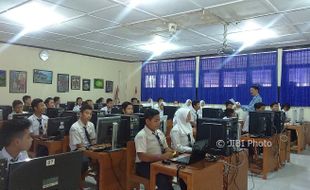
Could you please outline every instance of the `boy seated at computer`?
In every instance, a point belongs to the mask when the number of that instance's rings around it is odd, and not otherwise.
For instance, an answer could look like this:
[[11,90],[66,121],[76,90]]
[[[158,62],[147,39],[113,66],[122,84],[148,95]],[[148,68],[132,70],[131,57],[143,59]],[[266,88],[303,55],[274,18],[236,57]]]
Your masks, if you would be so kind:
[[122,110],[123,114],[128,115],[133,115],[134,109],[133,108],[133,104],[129,102],[123,102],[122,105]]
[[13,115],[18,114],[23,114],[28,112],[24,112],[23,109],[23,105],[22,101],[18,100],[14,100],[12,104],[13,112],[8,115],[8,120],[12,120],[13,119]]
[[190,109],[186,108],[179,108],[175,115],[176,123],[173,127],[170,133],[172,145],[172,149],[173,148],[179,152],[183,153],[188,152],[192,152],[192,146],[194,145],[195,141],[193,135],[193,129],[190,122],[191,120],[191,116]]
[[32,144],[32,140],[33,140],[30,134],[30,130],[29,129],[31,125],[30,121],[27,119],[14,119],[9,121],[4,124],[4,125],[0,130],[0,146],[3,147],[0,153],[0,159],[5,159],[10,163],[25,161],[29,159],[27,151],[29,150]]
[[[261,102],[257,103],[255,103],[254,106],[255,111],[265,111],[265,104]],[[244,133],[248,133],[249,131],[249,117],[250,119],[249,114],[246,118],[242,131]]]
[[[176,152],[168,147],[166,139],[164,134],[159,130],[160,124],[160,114],[158,110],[152,109],[147,109],[144,116],[146,124],[144,128],[137,134],[135,138],[136,156],[136,171],[137,175],[145,178],[150,179],[150,164],[154,162],[166,160],[173,158]],[[173,190],[172,183],[172,177],[161,174],[156,175],[156,184],[159,190]],[[181,190],[186,189],[186,186],[182,179],[180,180]]]

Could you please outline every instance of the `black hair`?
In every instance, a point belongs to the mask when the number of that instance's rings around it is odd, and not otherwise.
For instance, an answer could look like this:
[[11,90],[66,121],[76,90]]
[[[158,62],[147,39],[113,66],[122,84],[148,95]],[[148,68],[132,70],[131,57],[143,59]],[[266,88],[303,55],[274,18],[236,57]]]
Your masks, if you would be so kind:
[[80,111],[81,113],[87,110],[93,110],[93,108],[91,106],[86,103],[82,104],[82,105],[80,109]]
[[281,109],[285,109],[283,108],[286,107],[289,109],[291,108],[290,104],[286,103],[284,103],[283,105],[282,103]]
[[253,85],[250,87],[258,91],[259,93],[259,87],[257,85]]
[[110,98],[107,98],[106,103],[109,104],[107,103],[112,102],[114,101]]
[[234,109],[228,108],[224,111],[224,116],[228,117],[228,118],[232,117],[233,113],[235,112]]
[[192,100],[192,105],[193,107],[197,105],[198,103],[200,106],[200,102],[198,100],[194,100],[193,102]]
[[270,107],[274,107],[273,106],[278,104],[278,102],[274,102],[270,104]]
[[129,105],[133,105],[133,104],[127,101],[125,102],[123,102],[122,105],[121,105],[123,110],[125,110]]
[[37,99],[33,99],[31,103],[31,106],[34,111],[35,109],[33,108],[37,107],[40,103],[43,103],[43,100],[39,98],[35,98]]
[[60,100],[60,97],[56,96],[53,98],[54,102],[56,102]]
[[161,100],[165,101],[163,100],[165,99],[161,97],[157,99],[157,103],[158,102]]
[[54,99],[50,97],[49,97],[47,98],[46,98],[44,102],[46,105],[52,100]]
[[13,139],[17,137],[18,138],[22,138],[25,130],[30,128],[31,124],[29,120],[25,118],[26,119],[16,119],[10,120],[5,122],[3,127],[0,130],[0,142],[1,146],[5,146],[3,147],[9,146]]
[[25,97],[24,95],[22,99],[24,103],[29,99],[32,98],[28,95],[25,95]]
[[150,108],[151,109],[147,109],[144,114],[144,118],[145,120],[149,119],[150,120],[155,116],[160,114],[158,110]]
[[138,101],[138,99],[134,97],[132,99],[131,97],[131,102],[136,101],[134,100]]
[[14,100],[12,103],[12,107],[14,108],[19,105],[22,104],[23,104],[23,102],[19,100]]
[[83,100],[82,99],[81,97],[77,97],[76,100],[76,104],[77,104],[79,99]]
[[100,98],[96,100],[97,105],[98,103],[102,103],[102,102],[104,99],[105,98],[101,97]]
[[265,104],[261,102],[257,102],[259,103],[255,103],[254,106],[255,110],[259,109],[264,106],[265,106]]
[[233,102],[232,102],[228,100],[228,101],[225,102],[225,103],[226,108],[228,105],[234,105]]

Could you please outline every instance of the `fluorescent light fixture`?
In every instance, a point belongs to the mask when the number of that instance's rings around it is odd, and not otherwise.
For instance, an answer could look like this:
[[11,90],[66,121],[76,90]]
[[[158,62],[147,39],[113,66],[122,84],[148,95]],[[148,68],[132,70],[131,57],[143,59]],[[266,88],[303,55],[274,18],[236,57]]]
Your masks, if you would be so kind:
[[143,2],[141,1],[143,0],[130,0],[130,2],[129,6],[133,8],[134,7],[135,7]]
[[30,2],[15,8],[4,13],[5,17],[22,25],[23,25],[25,33],[39,30],[47,26],[59,23],[65,20],[65,17],[55,12],[54,12],[53,8],[50,8],[45,4],[39,1],[30,1]]
[[153,56],[158,56],[165,52],[169,51],[173,51],[179,49],[179,47],[177,45],[173,44],[168,40],[168,41],[163,40],[161,37],[157,36],[156,36],[153,41],[148,44],[147,44],[140,46],[140,49],[146,50],[152,52],[153,52]]
[[277,35],[273,30],[259,26],[258,24],[252,22],[248,22],[245,26],[244,31],[231,34],[228,35],[228,39],[235,42],[241,42],[243,43],[243,47],[249,47],[253,45],[259,41],[277,37]]

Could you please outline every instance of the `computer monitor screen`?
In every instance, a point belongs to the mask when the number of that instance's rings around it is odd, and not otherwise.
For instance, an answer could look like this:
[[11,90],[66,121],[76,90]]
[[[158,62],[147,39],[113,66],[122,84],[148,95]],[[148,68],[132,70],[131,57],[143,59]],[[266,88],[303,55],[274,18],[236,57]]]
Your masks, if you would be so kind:
[[277,111],[275,112],[274,113],[274,124],[276,129],[276,133],[280,133],[282,132],[284,128],[285,118],[285,113],[281,111]]
[[116,106],[111,109],[111,114],[122,114],[122,109],[119,107]]
[[32,113],[24,113],[22,114],[15,114],[13,115],[13,119],[26,119],[32,115]]
[[146,110],[151,109],[151,106],[142,106],[144,107],[140,108],[140,113],[145,113]]
[[164,106],[164,115],[166,115],[169,117],[166,119],[170,120],[173,120],[175,113],[175,112],[180,108],[176,106]]
[[249,112],[249,132],[251,136],[260,137],[270,137],[275,133],[274,118],[274,113],[271,111],[261,111],[257,112]]
[[64,117],[50,118],[48,119],[47,130],[47,136],[51,137],[54,136],[58,138],[63,138],[59,128],[61,124],[62,121],[64,125],[64,134],[62,135],[65,135],[69,133],[70,129],[73,124],[73,120],[71,116],[68,117]]
[[221,119],[205,118],[201,118],[203,119],[198,119],[197,130],[197,135],[196,139],[197,141],[204,140],[208,140],[208,148],[207,153],[214,155],[222,155],[227,156],[232,155],[230,154],[234,151],[240,150],[236,143],[240,138],[239,128],[238,123],[238,118]]
[[140,108],[142,108],[142,106],[140,105],[133,105],[133,112],[136,113],[140,113]]
[[3,120],[8,120],[8,116],[11,112],[12,114],[12,106],[9,106],[4,105],[0,106],[1,111],[2,109],[2,113],[3,115],[2,116]]
[[202,117],[205,118],[215,118],[219,119],[223,118],[224,113],[222,109],[216,108],[203,108],[202,111]]
[[59,107],[65,109],[67,108],[66,104],[59,104]]
[[104,117],[98,118],[96,131],[97,133],[97,144],[112,144],[113,136],[113,125],[115,124],[120,125],[121,119],[121,117],[119,116],[116,116],[112,117]]
[[71,101],[69,101],[68,100],[66,109],[69,110],[73,110],[73,108],[74,108],[76,103]]
[[145,122],[144,113],[135,113],[135,116],[136,114],[139,118],[139,131],[144,128],[145,124]]
[[55,118],[59,116],[59,110],[56,108],[47,108],[46,111],[46,115],[50,118]]
[[139,116],[135,115],[122,115],[121,118],[120,126],[119,126],[117,134],[117,143],[118,147],[126,147],[126,145],[129,140],[133,140],[138,132],[139,132],[140,127],[139,120]]
[[49,190],[75,190],[79,189],[81,172],[82,156],[82,152],[78,151],[66,153],[46,157],[36,158],[29,161],[11,164],[9,166],[9,177],[8,190],[36,190],[40,189]]

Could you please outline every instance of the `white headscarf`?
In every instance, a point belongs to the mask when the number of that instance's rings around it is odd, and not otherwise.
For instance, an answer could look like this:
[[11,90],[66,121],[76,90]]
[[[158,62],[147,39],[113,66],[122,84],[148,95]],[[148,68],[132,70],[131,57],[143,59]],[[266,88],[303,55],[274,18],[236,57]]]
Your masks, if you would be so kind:
[[201,110],[206,104],[204,100],[203,99],[202,101],[201,99],[200,104]]
[[[184,106],[185,108],[192,109],[192,101],[189,99],[187,99]],[[189,104],[191,105],[188,105]]]
[[182,108],[178,109],[175,115],[175,119],[176,123],[174,127],[175,127],[179,128],[180,132],[184,134],[191,134],[192,132],[192,127],[190,123],[191,122],[186,122],[187,117],[190,112],[190,109],[186,108]]
[[152,109],[154,106],[154,104],[152,98],[149,98],[147,102],[143,104],[142,105],[146,107],[151,106]]

